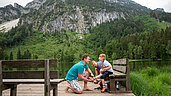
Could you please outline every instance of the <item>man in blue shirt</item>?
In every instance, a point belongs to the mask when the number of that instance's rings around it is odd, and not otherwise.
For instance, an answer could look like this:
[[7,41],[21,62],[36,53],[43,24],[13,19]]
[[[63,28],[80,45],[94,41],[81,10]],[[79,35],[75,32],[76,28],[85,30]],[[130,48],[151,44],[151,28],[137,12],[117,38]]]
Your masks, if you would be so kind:
[[[73,66],[72,67],[68,72],[66,77],[67,81],[70,85],[67,85],[66,89],[65,90],[67,93],[69,88],[70,89],[76,93],[80,94],[84,91],[90,91],[92,90],[87,87],[87,82],[93,82],[93,80],[87,78],[89,78],[89,72],[94,78],[94,76],[90,69],[89,69],[87,64],[89,64],[90,58],[88,55],[84,55],[82,58],[82,61],[81,61]],[[83,81],[84,79],[84,88],[83,90],[78,82],[78,78],[82,79]],[[84,74],[84,70],[86,70],[85,72]]]

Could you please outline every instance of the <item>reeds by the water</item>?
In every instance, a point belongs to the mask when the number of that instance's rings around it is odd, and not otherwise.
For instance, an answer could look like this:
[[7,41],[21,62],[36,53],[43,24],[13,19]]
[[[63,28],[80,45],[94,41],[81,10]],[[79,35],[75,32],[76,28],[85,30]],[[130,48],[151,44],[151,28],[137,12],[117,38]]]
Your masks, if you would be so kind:
[[133,93],[137,96],[171,96],[171,66],[166,66],[161,68],[149,67],[143,70],[135,72],[131,72],[130,76],[131,78],[131,86]]

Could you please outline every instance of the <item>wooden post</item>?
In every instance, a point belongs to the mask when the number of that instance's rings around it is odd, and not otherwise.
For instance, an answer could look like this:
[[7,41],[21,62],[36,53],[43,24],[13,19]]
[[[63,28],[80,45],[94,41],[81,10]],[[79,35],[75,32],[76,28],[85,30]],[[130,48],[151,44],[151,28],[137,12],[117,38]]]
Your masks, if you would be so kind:
[[0,96],[2,96],[2,83],[3,85],[2,78],[2,61],[0,61]]
[[50,79],[49,75],[50,77],[49,68],[49,59],[47,60],[45,60],[45,71],[44,69],[45,73],[44,72],[45,77],[44,75],[45,79],[44,77],[45,82],[44,89],[44,96],[50,96]]
[[12,85],[11,88],[10,92],[10,96],[17,96],[17,85],[15,84],[16,85]]
[[127,70],[126,83],[126,91],[131,91],[130,76],[130,72],[129,65],[129,61],[130,60],[126,59],[126,65],[127,63],[126,67],[127,65]]
[[53,96],[58,96],[58,84],[54,84],[53,86],[54,86],[53,92]]
[[110,89],[112,93],[116,91],[115,86],[115,80],[112,78],[110,78]]

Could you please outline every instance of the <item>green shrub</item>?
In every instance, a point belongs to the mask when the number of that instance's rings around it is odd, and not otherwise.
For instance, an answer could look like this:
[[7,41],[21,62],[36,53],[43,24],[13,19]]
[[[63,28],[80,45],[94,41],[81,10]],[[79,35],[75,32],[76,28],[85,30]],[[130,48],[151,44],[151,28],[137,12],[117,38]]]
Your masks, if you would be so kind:
[[171,73],[171,66],[165,66],[159,69],[161,70],[159,71],[164,72]]
[[160,71],[156,68],[152,67],[146,67],[148,68],[142,71],[143,74],[147,74],[149,76],[155,76],[159,75]]
[[138,72],[131,72],[130,76],[131,80],[131,86],[133,93],[137,96],[171,96],[171,74],[169,73],[170,71],[169,66],[167,67],[162,67],[158,69],[153,67],[152,68],[148,67],[147,69],[142,70]]
[[171,74],[169,73],[162,73],[164,74],[160,74],[158,77],[160,81],[164,84],[167,84],[171,86]]
[[144,79],[143,76],[135,73],[131,73],[130,75],[131,83],[131,88],[133,92],[136,96],[141,96],[139,95],[145,96],[149,96],[150,94],[150,87],[147,81],[147,80]]
[[157,77],[155,78],[154,78],[150,85],[150,86],[152,90],[152,94],[156,96],[171,96],[171,91],[169,91],[170,89],[168,85],[163,83],[160,79],[161,78]]

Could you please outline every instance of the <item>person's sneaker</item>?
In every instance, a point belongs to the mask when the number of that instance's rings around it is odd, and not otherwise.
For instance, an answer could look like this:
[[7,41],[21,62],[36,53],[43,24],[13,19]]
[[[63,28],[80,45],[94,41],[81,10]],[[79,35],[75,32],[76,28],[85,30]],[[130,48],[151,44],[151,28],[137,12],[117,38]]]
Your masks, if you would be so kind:
[[91,81],[92,79],[93,83],[95,80],[93,77],[89,77]]
[[101,93],[104,93],[107,88],[107,86],[106,86],[102,88]]
[[95,79],[94,84],[98,84],[98,82],[100,81],[96,80]]

